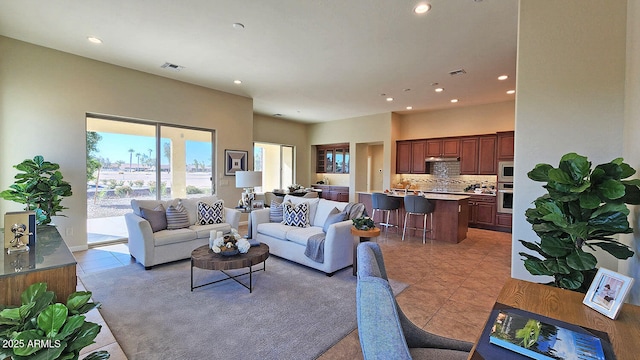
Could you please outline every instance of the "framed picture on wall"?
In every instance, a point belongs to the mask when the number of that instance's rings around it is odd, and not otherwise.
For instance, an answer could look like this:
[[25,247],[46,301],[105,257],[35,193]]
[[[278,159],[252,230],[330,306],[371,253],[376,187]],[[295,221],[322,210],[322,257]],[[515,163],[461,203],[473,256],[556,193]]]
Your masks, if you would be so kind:
[[225,149],[225,175],[235,176],[236,171],[247,171],[248,167],[247,165],[248,159],[248,151],[236,150],[231,150]]
[[635,279],[604,268],[600,268],[597,273],[583,301],[584,304],[603,314],[612,319],[616,318]]

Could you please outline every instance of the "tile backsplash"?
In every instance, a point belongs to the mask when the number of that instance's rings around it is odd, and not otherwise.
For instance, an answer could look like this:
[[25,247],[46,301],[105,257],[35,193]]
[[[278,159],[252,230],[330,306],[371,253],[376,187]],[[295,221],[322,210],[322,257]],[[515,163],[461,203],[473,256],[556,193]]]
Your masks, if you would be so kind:
[[436,162],[431,164],[431,174],[402,174],[400,182],[409,183],[419,190],[424,191],[462,192],[468,187],[472,185],[478,184],[489,188],[497,185],[497,175],[460,175],[460,162]]

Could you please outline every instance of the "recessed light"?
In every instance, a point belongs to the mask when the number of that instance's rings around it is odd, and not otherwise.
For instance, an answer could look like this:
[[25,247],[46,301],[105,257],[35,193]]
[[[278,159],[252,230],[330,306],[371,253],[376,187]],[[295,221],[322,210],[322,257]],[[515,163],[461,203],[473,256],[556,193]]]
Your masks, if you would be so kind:
[[411,110],[414,108],[412,106],[408,106],[407,105],[406,110]]
[[439,93],[444,91],[444,88],[438,88],[434,89],[435,92]]
[[233,80],[234,84],[239,84],[237,85],[242,84],[242,81],[240,80],[234,80],[234,82]]
[[515,90],[509,90],[505,93],[512,95],[510,94],[515,94]]
[[233,23],[232,26],[235,29],[243,29],[246,27],[241,23]]
[[508,75],[502,75],[498,77],[498,80],[502,80],[500,81],[508,79]]
[[450,102],[452,103],[456,103],[460,100],[456,99],[451,99]]
[[395,99],[391,97],[387,97],[386,100],[388,102],[390,102],[394,100]]
[[423,14],[429,11],[431,7],[431,5],[422,3],[424,4],[422,4],[417,5],[414,9],[414,13],[419,14]]
[[88,36],[87,39],[89,41],[95,44],[102,44],[103,42],[102,40],[96,37],[92,36]]

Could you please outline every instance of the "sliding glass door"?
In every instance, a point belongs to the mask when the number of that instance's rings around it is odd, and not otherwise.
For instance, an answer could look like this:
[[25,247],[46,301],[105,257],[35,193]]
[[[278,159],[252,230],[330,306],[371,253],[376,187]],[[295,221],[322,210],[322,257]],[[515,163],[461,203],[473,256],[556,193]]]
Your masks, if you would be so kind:
[[213,173],[214,145],[214,131],[117,119],[87,117],[87,214],[88,242],[93,243],[117,240],[128,237],[122,216],[131,210],[130,199],[168,199],[182,197],[200,196],[214,193]]

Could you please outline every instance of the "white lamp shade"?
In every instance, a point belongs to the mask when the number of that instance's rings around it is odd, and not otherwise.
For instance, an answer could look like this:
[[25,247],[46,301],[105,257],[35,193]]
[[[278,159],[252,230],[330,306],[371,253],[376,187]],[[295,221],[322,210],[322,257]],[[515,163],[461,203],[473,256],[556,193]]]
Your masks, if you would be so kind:
[[236,181],[236,188],[248,188],[257,187],[262,185],[262,171],[235,171]]

